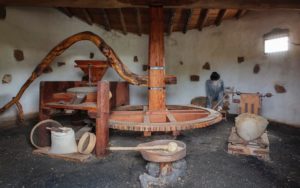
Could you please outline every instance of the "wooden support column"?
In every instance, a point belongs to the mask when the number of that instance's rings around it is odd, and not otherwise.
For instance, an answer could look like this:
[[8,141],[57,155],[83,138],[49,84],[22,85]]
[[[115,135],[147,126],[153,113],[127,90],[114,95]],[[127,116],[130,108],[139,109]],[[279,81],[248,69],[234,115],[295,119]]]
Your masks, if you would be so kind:
[[151,17],[149,40],[149,111],[163,111],[166,109],[165,92],[165,70],[164,47],[164,27],[163,23],[164,19],[163,11],[163,7],[150,7],[150,19]]
[[96,144],[95,148],[96,156],[98,157],[102,157],[106,155],[107,153],[107,148],[109,140],[109,129],[108,125],[109,113],[109,82],[105,81],[99,81],[97,87],[97,107],[96,128]]

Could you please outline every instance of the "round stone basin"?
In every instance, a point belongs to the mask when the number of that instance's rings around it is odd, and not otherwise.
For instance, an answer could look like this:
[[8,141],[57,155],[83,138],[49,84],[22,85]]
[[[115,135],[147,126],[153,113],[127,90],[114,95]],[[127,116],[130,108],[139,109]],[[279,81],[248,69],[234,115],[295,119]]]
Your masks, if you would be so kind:
[[141,153],[144,159],[151,162],[156,162],[160,163],[165,162],[173,162],[181,159],[185,157],[186,155],[186,144],[183,142],[175,140],[157,140],[151,142],[139,144],[138,146],[150,146],[163,145],[167,145],[171,142],[175,142],[178,146],[178,147],[177,151],[171,152],[163,150],[141,150]]

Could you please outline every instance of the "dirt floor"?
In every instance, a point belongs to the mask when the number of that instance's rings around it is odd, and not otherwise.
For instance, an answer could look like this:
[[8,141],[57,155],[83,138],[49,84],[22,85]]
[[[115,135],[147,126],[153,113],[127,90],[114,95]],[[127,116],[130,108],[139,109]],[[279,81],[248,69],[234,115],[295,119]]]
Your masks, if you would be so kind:
[[[186,159],[188,167],[187,174],[175,187],[207,187],[211,188],[224,187],[296,187],[300,187],[300,129],[271,124],[268,128],[268,134],[270,142],[271,158],[271,162],[264,162],[253,157],[239,156],[235,156],[227,154],[227,141],[233,122],[233,118],[227,122],[223,122],[209,127],[185,132],[176,139],[183,141],[187,144],[187,155]],[[115,152],[103,159],[84,164],[54,159],[42,156],[37,156],[32,154],[33,149],[28,140],[31,127],[37,122],[33,121],[26,122],[27,126],[5,129],[0,130],[0,187],[82,187],[110,187],[114,188],[121,187],[141,187],[138,178],[140,174],[144,173],[146,163],[138,152]],[[169,135],[155,135],[149,138],[144,138],[139,134],[111,131],[110,144],[116,146],[134,146],[139,143],[158,139],[173,138]]]

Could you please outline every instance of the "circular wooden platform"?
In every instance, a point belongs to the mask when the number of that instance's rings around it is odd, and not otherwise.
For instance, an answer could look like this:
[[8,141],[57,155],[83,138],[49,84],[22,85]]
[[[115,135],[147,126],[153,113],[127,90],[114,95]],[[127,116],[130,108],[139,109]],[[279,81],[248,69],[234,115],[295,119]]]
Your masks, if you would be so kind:
[[129,105],[131,106],[123,106],[113,110],[110,116],[109,123],[110,128],[115,129],[132,131],[153,132],[159,132],[178,131],[199,128],[205,127],[219,122],[222,120],[222,116],[219,112],[209,109],[197,106],[191,106],[169,105],[167,106],[167,110],[161,111],[156,111],[152,112],[148,110],[147,106],[135,106]]

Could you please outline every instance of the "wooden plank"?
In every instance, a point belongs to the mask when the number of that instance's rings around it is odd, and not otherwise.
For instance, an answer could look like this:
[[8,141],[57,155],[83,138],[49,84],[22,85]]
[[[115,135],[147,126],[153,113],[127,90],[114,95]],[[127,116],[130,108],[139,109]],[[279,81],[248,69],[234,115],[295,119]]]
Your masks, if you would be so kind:
[[100,9],[100,11],[104,20],[105,29],[108,31],[112,30],[111,29],[111,27],[109,19],[107,13],[105,9]]
[[192,9],[187,9],[185,12],[185,17],[184,22],[183,26],[184,24],[182,32],[185,34],[187,32],[190,19],[191,19],[192,13]]
[[6,7],[2,6],[0,6],[0,19],[3,20],[6,18]]
[[141,16],[140,9],[138,8],[136,8],[136,20],[137,18],[136,22],[137,21],[138,35],[141,36],[142,34],[142,25]]
[[64,154],[55,154],[49,153],[50,147],[45,147],[43,148],[37,149],[32,152],[33,154],[40,155],[44,155],[48,156],[52,158],[61,159],[68,161],[81,162],[87,162],[92,160],[93,159],[92,154],[87,155],[78,153]]
[[215,25],[218,26],[220,25],[226,12],[226,9],[220,9],[215,21]]
[[198,30],[201,31],[202,31],[203,28],[207,20],[209,10],[207,9],[201,9],[201,10],[198,20]]
[[236,14],[235,17],[236,19],[240,19],[247,11],[248,10],[243,10],[239,9]]
[[82,12],[83,14],[86,22],[90,25],[93,25],[93,21],[91,16],[87,9],[84,9],[83,7]]
[[171,34],[173,30],[174,23],[174,19],[176,11],[174,9],[170,9],[168,19],[168,25],[167,34],[170,35],[171,35]]
[[94,102],[86,102],[79,104],[73,104],[67,103],[63,104],[56,102],[48,102],[50,103],[45,103],[44,107],[59,109],[77,110],[96,111],[96,103]]
[[109,140],[109,128],[108,124],[109,114],[109,82],[105,81],[99,81],[97,87],[97,107],[96,128],[96,141],[95,152],[97,157],[102,157],[106,155],[107,155],[107,148]]
[[[186,0],[176,1],[172,0],[168,1],[164,0],[158,0],[154,2],[163,6],[166,8],[183,8],[188,6],[190,8],[210,8],[225,9],[229,8],[236,9],[250,9],[255,10],[278,9],[300,9],[300,4],[299,0],[262,0],[256,1],[234,0],[197,0],[192,1],[190,0]],[[75,7],[82,8],[80,7],[89,8],[118,8],[141,7],[149,7],[153,1],[145,0],[125,0],[121,1],[115,0],[106,1],[92,0],[61,0],[57,1],[49,0],[0,0],[0,4],[10,6],[29,6],[52,7]]]
[[118,10],[120,18],[120,22],[122,27],[123,34],[126,35],[127,33],[127,29],[124,17],[124,15],[121,8],[119,9]]
[[151,17],[149,40],[149,69],[150,67],[149,74],[149,98],[148,96],[149,104],[149,111],[161,111],[166,109],[165,88],[165,71],[164,48],[164,22],[163,7],[150,7],[150,19]]
[[73,17],[73,15],[69,8],[65,7],[58,7],[57,9],[69,17]]

